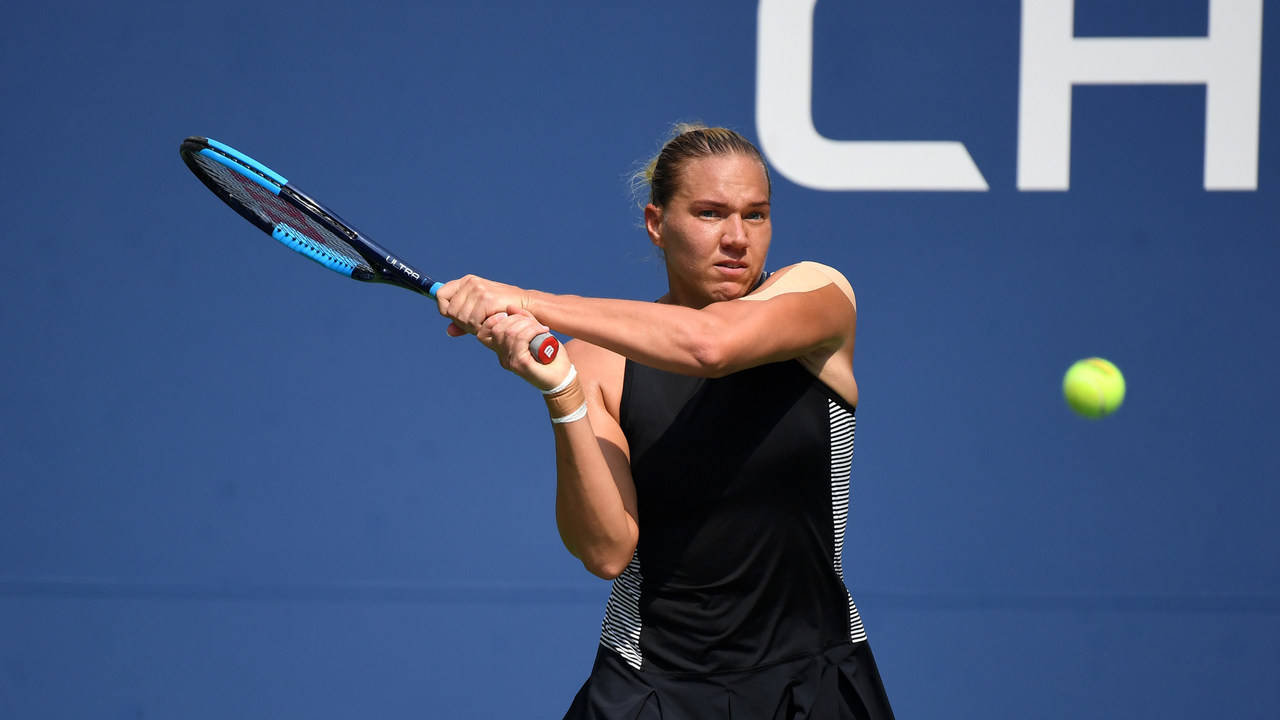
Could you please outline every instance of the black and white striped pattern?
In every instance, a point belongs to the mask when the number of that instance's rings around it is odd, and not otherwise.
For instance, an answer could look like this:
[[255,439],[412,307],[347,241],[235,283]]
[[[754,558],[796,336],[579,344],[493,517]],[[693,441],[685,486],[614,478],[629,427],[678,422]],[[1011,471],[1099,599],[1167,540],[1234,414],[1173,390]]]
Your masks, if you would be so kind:
[[[614,580],[602,623],[601,644],[619,654],[632,668],[640,670],[643,662],[640,646],[641,621],[639,610],[642,576],[638,550],[623,573]],[[843,550],[850,500],[850,482],[856,420],[853,413],[832,400],[828,400],[831,466],[830,474],[834,537],[834,569],[843,583]],[[850,640],[855,643],[866,640],[866,634],[859,614],[851,596],[846,593],[848,597]]]
[[601,644],[620,654],[633,669],[640,670],[643,660],[640,649],[641,622],[639,608],[642,578],[638,551],[625,570],[613,582],[602,625]]
[[[854,414],[832,400],[828,400],[831,464],[831,490],[835,548],[834,559],[835,570],[843,583],[844,578],[842,556],[850,499],[850,480],[856,422]],[[848,603],[849,609],[850,640],[856,642],[866,641],[866,635],[857,609],[850,594]]]

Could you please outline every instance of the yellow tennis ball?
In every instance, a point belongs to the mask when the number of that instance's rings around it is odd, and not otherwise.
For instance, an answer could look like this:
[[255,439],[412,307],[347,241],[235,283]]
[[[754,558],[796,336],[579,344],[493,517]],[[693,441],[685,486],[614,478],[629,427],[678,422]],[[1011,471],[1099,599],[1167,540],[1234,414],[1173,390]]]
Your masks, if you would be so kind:
[[1063,391],[1067,404],[1077,413],[1087,418],[1096,419],[1107,416],[1119,408],[1124,399],[1126,387],[1123,375],[1115,365],[1103,358],[1093,357],[1075,362],[1067,371],[1063,380]]

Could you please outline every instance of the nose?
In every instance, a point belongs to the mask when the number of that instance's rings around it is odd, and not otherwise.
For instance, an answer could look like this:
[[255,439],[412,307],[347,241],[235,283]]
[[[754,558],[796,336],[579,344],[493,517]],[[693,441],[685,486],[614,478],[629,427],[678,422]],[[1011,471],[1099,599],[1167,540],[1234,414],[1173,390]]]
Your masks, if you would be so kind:
[[721,244],[726,247],[735,248],[735,249],[745,247],[747,240],[746,226],[741,215],[735,213],[728,216],[723,226],[723,233],[721,239]]

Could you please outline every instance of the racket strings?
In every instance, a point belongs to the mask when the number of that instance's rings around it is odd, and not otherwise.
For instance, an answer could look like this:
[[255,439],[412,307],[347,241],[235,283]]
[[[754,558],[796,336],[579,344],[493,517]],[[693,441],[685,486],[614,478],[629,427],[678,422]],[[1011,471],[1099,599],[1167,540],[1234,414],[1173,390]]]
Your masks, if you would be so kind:
[[193,157],[205,174],[219,186],[233,202],[258,217],[261,225],[287,246],[336,271],[350,275],[353,271],[374,272],[369,263],[343,239],[294,206],[245,177],[218,162],[197,155]]

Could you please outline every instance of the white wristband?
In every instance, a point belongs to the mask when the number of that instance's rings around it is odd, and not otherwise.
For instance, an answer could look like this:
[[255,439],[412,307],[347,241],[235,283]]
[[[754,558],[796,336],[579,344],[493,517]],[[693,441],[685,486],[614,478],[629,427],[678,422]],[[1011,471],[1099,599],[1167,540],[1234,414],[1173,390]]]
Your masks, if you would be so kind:
[[559,418],[554,417],[550,419],[553,424],[561,424],[573,422],[581,419],[587,415],[587,404],[585,401],[579,408],[568,415]]
[[576,366],[571,364],[570,370],[565,379],[557,386],[549,390],[545,390],[539,391],[544,395],[551,395],[560,392],[566,388],[576,379],[577,375]]

